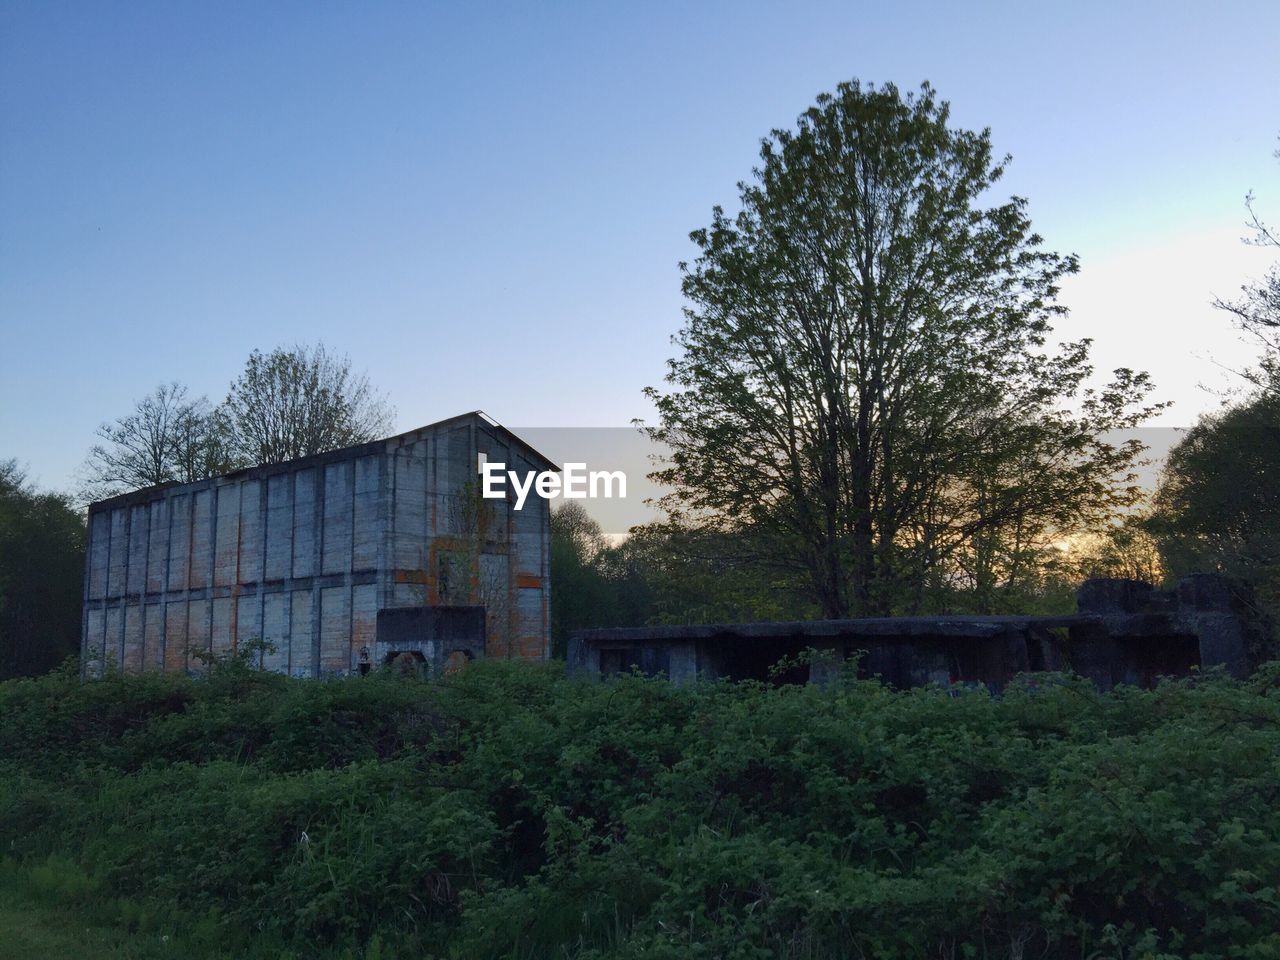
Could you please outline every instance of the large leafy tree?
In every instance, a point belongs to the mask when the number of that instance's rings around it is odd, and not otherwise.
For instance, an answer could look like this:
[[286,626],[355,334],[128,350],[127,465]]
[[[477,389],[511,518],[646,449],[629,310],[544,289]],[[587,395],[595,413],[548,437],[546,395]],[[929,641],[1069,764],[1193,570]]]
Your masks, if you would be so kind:
[[390,432],[394,411],[372,387],[366,375],[353,371],[348,357],[331,355],[322,344],[252,353],[242,374],[234,381],[224,406],[231,424],[238,456],[246,463],[259,464],[280,462],[376,439]]
[[650,434],[672,450],[671,463],[657,478],[675,488],[664,504],[677,520],[700,528],[749,529],[771,562],[801,575],[823,615],[877,614],[926,606],[926,583],[967,581],[991,608],[1000,588],[1034,570],[1047,542],[1065,528],[1095,521],[1134,497],[1131,469],[1141,445],[1107,442],[1107,432],[1134,425],[1153,409],[1140,404],[1150,386],[1145,375],[1122,369],[1103,390],[1087,389],[1089,341],[1046,348],[1059,280],[1076,269],[1076,259],[1044,250],[1020,198],[983,205],[1008,163],[993,158],[989,133],[956,129],[928,84],[915,95],[853,82],[819,98],[792,130],[776,130],[764,141],[753,179],[739,185],[740,210],[732,215],[716,206],[710,226],[690,234],[700,255],[682,268],[688,308],[664,389],[649,389],[660,418]]
[[15,461],[0,461],[0,679],[45,672],[79,649],[85,530],[83,517],[66,496],[34,491]]

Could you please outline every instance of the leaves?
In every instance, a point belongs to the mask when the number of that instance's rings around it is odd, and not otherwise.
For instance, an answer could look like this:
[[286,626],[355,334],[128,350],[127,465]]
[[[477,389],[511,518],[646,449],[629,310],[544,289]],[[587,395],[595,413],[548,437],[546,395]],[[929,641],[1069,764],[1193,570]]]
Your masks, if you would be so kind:
[[1166,461],[1147,526],[1157,542],[1167,567],[1176,575],[1209,571],[1224,573],[1250,584],[1266,612],[1274,617],[1280,614],[1280,471],[1280,394],[1261,390],[1250,399],[1217,413],[1203,416],[1172,449]]
[[775,566],[804,570],[806,592],[827,617],[924,609],[929,587],[966,582],[983,610],[994,607],[998,591],[1035,577],[1046,546],[1066,528],[1092,526],[1133,500],[1132,469],[1141,447],[1107,443],[1106,432],[1134,425],[1159,408],[1142,402],[1151,385],[1146,375],[1120,369],[1102,390],[1089,389],[1088,341],[1046,350],[1059,279],[1077,269],[1075,258],[1046,251],[1032,230],[1022,197],[983,207],[1008,159],[994,160],[989,135],[949,127],[949,109],[927,84],[916,94],[853,82],[819,98],[791,131],[776,129],[764,143],[753,180],[740,185],[737,214],[714,208],[711,226],[691,233],[700,256],[685,268],[686,323],[674,341],[680,354],[668,363],[667,388],[647,390],[660,418],[649,434],[672,449],[671,465],[654,476],[675,489],[662,503],[677,520],[707,529],[755,531],[772,545]]
[[54,857],[84,896],[148,899],[162,916],[186,904],[215,909],[228,934],[242,928],[294,944],[301,955],[324,957],[375,938],[394,956],[734,957],[1107,956],[1266,956],[1280,936],[1280,712],[1274,663],[1243,684],[1212,675],[1102,694],[1077,677],[1045,676],[1009,688],[1001,699],[925,689],[898,692],[846,675],[828,688],[709,683],[682,688],[634,675],[599,684],[565,679],[555,668],[485,661],[430,684],[383,674],[317,683],[264,674],[228,660],[202,680],[162,675],[116,675],[85,685],[69,672],[0,686],[0,844],[34,868]]

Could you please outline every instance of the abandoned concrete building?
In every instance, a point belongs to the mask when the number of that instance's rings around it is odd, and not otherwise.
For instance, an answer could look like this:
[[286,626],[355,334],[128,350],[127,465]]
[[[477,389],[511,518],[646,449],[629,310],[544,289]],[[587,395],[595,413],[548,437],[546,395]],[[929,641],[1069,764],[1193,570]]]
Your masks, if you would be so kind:
[[90,506],[81,658],[87,675],[99,673],[108,662],[126,671],[200,669],[202,655],[220,655],[250,640],[266,640],[261,666],[297,677],[357,673],[406,653],[434,670],[477,656],[540,660],[549,656],[549,505],[543,497],[531,497],[518,512],[510,500],[480,499],[477,465],[481,456],[522,472],[560,469],[519,438],[478,411],[379,441],[192,483],[147,488]]
[[[939,616],[583,630],[571,636],[568,651],[569,670],[602,677],[635,669],[649,675],[665,675],[677,683],[718,678],[824,682],[842,662],[857,654],[859,676],[876,676],[897,689],[936,684],[950,687],[983,686],[996,693],[1020,672],[1071,670],[1094,681],[1103,691],[1121,683],[1150,687],[1164,675],[1186,676],[1193,667],[1221,666],[1236,678],[1248,675],[1250,646],[1262,630],[1229,580],[1211,575],[1198,575],[1181,580],[1174,591],[1164,592],[1138,580],[1087,580],[1077,591],[1078,613],[1065,616]],[[777,664],[811,649],[827,655],[779,671]]]

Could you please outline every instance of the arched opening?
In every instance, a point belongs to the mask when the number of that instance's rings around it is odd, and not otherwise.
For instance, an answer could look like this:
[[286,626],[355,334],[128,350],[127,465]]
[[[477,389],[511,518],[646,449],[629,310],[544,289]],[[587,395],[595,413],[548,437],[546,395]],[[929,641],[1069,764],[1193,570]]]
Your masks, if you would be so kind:
[[457,672],[463,669],[472,658],[471,651],[463,649],[456,649],[451,651],[446,655],[443,667],[443,671],[446,676]]
[[419,650],[400,651],[392,650],[385,655],[383,663],[402,675],[409,676],[422,676],[428,672],[428,666],[424,655]]

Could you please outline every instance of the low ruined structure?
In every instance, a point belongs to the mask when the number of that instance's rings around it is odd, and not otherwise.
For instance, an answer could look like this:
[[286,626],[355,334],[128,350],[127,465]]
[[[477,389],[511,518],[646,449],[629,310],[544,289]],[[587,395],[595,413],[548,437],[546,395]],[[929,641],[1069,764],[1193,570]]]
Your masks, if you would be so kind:
[[371,443],[192,483],[148,488],[90,506],[82,648],[86,674],[95,675],[108,663],[128,671],[200,669],[203,658],[231,651],[250,640],[267,641],[262,666],[299,677],[363,672],[405,654],[436,670],[461,657],[494,656],[541,660],[549,654],[549,501],[533,496],[517,511],[512,500],[482,499],[478,481],[481,457],[527,473],[558,467],[482,413],[474,412]]
[[[878,677],[895,687],[984,685],[995,693],[1021,672],[1072,670],[1093,680],[1103,690],[1122,683],[1149,687],[1162,675],[1183,676],[1193,668],[1220,665],[1236,678],[1248,674],[1250,639],[1258,629],[1231,583],[1217,576],[1198,575],[1183,579],[1172,592],[1157,591],[1149,584],[1131,580],[1089,580],[1077,590],[1077,614],[1061,616],[932,616],[583,630],[570,637],[568,655],[570,671],[602,676],[638,669],[648,675],[664,674],[679,684],[695,679],[744,679],[824,682],[842,661],[859,655],[859,674]],[[809,658],[809,663],[787,667],[786,662],[811,649],[827,655]]]

